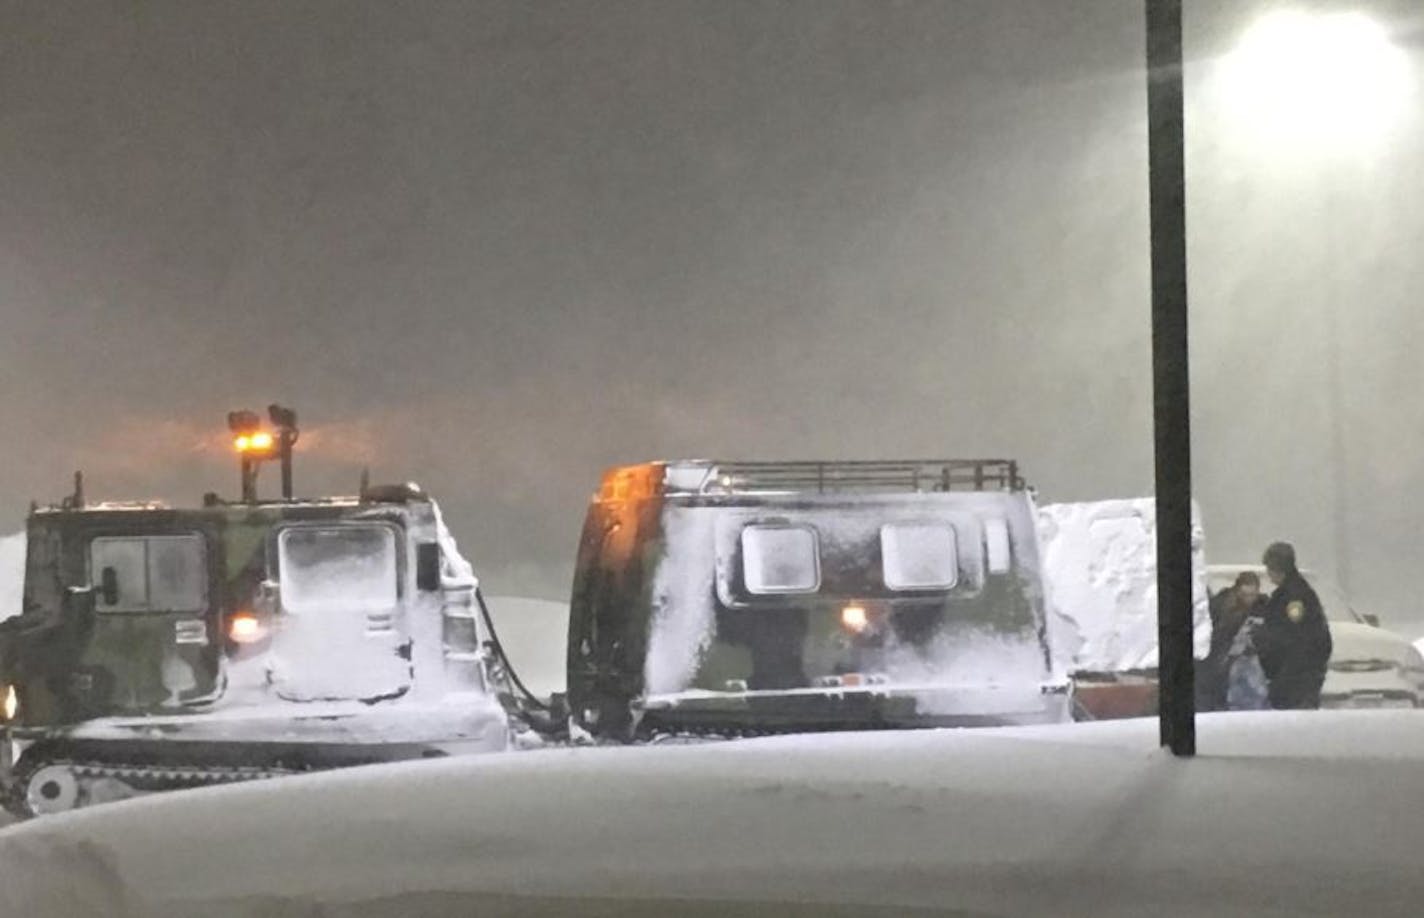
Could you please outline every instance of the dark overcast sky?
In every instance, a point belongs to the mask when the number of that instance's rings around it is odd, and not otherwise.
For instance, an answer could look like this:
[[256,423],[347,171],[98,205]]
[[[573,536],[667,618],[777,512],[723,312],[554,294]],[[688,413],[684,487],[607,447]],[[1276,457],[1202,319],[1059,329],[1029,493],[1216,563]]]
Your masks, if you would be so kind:
[[[590,3],[0,3],[0,515],[18,530],[27,500],[60,496],[71,468],[87,469],[93,494],[188,499],[236,484],[221,428],[225,410],[281,400],[298,407],[308,432],[297,474],[302,491],[351,491],[363,464],[379,479],[414,478],[435,492],[493,593],[563,594],[586,498],[604,465],[661,456],[862,457],[1005,454],[1021,457],[1045,501],[1148,494],[1151,481],[1143,53],[1140,0],[979,0],[923,2],[649,2]],[[1327,301],[1342,309],[1356,590],[1389,616],[1424,617],[1412,588],[1424,428],[1416,355],[1422,342],[1418,125],[1385,154],[1339,179],[1295,178],[1234,158],[1199,104],[1191,128],[1198,490],[1216,560],[1250,560],[1270,538],[1296,538],[1308,563],[1332,568],[1319,315]],[[1202,70],[1235,39],[1253,3],[1188,3],[1189,51]],[[1412,3],[1373,5],[1400,29]],[[1317,265],[1333,251],[1326,296]]]

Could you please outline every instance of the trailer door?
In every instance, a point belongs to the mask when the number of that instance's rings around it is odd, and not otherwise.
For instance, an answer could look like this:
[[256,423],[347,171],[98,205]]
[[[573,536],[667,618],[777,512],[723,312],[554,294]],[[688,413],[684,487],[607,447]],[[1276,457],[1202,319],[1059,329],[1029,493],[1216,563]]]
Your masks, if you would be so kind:
[[339,522],[316,525],[295,525],[281,530],[276,537],[281,616],[272,647],[273,682],[282,697],[300,700],[372,699],[398,696],[410,687],[411,671],[408,631],[401,600],[401,561],[397,527],[388,524]]

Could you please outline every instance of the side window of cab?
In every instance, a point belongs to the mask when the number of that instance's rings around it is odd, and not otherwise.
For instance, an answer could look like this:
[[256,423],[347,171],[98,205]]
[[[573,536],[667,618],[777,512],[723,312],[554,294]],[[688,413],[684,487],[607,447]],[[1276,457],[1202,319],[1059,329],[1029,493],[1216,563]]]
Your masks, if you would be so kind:
[[95,589],[95,609],[102,613],[197,612],[207,608],[207,576],[206,551],[202,537],[197,534],[153,536],[97,536],[90,544],[90,577]]

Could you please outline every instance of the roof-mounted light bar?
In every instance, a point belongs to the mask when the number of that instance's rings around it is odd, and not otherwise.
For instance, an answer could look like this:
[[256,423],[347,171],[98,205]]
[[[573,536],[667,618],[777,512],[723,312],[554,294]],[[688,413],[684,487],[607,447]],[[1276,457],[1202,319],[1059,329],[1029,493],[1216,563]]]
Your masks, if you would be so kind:
[[298,438],[298,432],[295,411],[273,403],[268,409],[272,430],[264,429],[259,414],[246,410],[228,412],[228,426],[233,435],[233,445],[240,458],[241,468],[241,501],[248,503],[257,502],[256,480],[260,462],[277,457],[281,462],[283,499],[292,500],[292,448]]

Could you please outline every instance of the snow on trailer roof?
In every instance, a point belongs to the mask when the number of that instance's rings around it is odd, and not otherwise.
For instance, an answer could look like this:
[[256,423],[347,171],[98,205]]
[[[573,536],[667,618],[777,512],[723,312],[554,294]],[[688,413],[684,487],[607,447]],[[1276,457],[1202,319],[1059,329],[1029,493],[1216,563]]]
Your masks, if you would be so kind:
[[812,735],[679,746],[564,748],[377,766],[137,799],[0,830],[0,909],[4,914],[245,916],[300,914],[370,918],[472,914],[688,916],[1083,915],[1416,915],[1424,890],[1417,854],[1424,845],[1424,820],[1398,818],[1424,794],[1424,711],[1232,713],[1200,718],[1200,757],[1182,762],[1158,749],[1155,719],[1027,728]]

